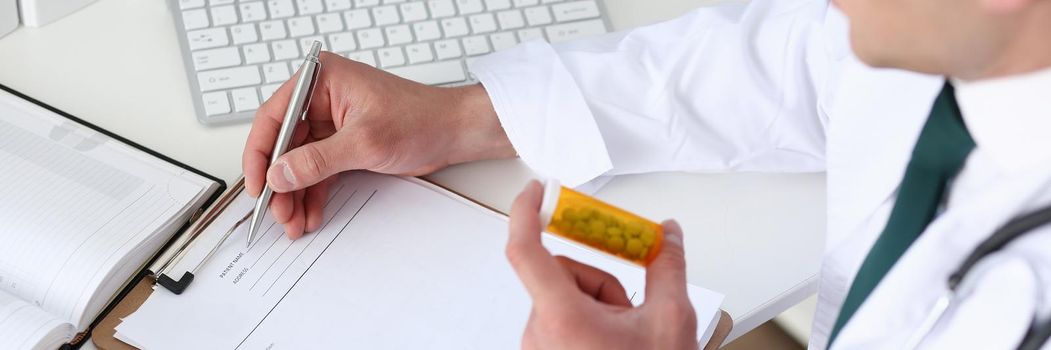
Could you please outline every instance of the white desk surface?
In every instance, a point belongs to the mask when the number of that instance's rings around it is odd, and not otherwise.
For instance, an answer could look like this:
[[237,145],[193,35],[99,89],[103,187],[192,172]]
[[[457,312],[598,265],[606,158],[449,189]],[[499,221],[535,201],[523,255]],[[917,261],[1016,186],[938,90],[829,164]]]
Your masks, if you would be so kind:
[[[249,128],[246,124],[213,128],[200,125],[195,118],[172,18],[163,0],[102,0],[74,14],[42,28],[22,28],[0,39],[0,82],[152,149],[231,182],[239,176],[241,151]],[[745,333],[814,293],[824,240],[825,224],[824,176],[820,174],[773,175],[769,174],[654,174],[616,178],[597,195],[650,218],[677,218],[685,229],[689,282],[726,294],[724,307],[736,321],[731,339]],[[514,196],[533,175],[519,160],[502,160],[456,166],[431,175],[431,179],[499,209],[507,211]],[[718,0],[605,0],[613,25],[619,30],[664,19]]]

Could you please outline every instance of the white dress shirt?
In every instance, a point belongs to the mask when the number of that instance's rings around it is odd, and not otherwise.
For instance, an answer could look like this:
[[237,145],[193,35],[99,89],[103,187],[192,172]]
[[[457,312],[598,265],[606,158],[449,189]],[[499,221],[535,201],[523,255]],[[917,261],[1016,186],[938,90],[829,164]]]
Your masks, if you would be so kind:
[[[552,45],[537,40],[476,60],[470,68],[486,88],[508,137],[523,160],[541,175],[555,177],[570,185],[580,185],[604,176],[663,171],[708,171],[827,172],[828,236],[810,347],[826,349],[829,333],[857,270],[886,223],[911,150],[946,78],[865,66],[850,53],[845,17],[824,0],[754,0],[748,5],[735,4],[699,9],[672,21],[588,39]],[[977,145],[950,189],[945,208],[870,295],[833,343],[839,349],[902,347],[944,290],[948,276],[976,245],[1011,218],[1051,203],[1051,69],[1025,75],[975,83],[955,82],[963,117]],[[1011,348],[1022,338],[1036,309],[1051,307],[1046,290],[1051,289],[1051,225],[1030,233],[986,261],[965,296],[930,333],[923,344],[925,348]]]

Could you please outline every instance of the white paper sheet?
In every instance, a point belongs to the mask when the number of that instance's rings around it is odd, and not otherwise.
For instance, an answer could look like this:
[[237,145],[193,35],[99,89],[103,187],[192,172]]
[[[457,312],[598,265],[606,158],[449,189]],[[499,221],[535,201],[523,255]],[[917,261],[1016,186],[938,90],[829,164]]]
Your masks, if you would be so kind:
[[[146,303],[117,327],[118,338],[151,349],[222,348],[259,349],[295,348],[438,349],[505,349],[518,347],[530,310],[530,299],[503,255],[507,234],[507,219],[434,188],[401,178],[361,172],[345,175],[335,187],[326,209],[323,229],[292,242],[269,219],[262,227],[267,229],[249,250],[244,247],[247,225],[238,229],[183,294],[178,296],[158,287]],[[643,302],[644,270],[547,236],[544,243],[554,254],[563,254],[607,271],[619,278],[636,304]],[[709,334],[709,320],[718,313],[723,296],[691,285],[689,292],[700,321],[699,334]],[[234,222],[252,209],[252,199],[242,194],[205,234],[211,236],[222,234]]]

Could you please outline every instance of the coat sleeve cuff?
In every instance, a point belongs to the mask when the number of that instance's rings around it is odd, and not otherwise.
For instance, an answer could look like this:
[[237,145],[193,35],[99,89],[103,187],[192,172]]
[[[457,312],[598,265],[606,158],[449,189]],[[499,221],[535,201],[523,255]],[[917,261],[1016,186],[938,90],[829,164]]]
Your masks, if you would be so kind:
[[473,61],[470,65],[470,70],[487,91],[500,121],[510,141],[522,160],[541,176],[558,179],[567,186],[579,186],[612,169],[612,163],[600,131],[579,87],[551,45],[542,41],[532,41]]

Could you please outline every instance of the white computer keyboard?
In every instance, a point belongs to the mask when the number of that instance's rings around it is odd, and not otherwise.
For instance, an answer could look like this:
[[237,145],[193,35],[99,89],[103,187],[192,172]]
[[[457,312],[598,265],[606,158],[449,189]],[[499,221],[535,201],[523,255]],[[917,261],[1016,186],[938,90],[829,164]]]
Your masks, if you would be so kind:
[[198,119],[206,125],[250,120],[261,103],[298,69],[305,51],[313,40],[322,42],[324,49],[422,83],[434,85],[456,85],[471,82],[473,78],[466,69],[466,61],[474,57],[513,46],[521,42],[538,39],[556,42],[607,32],[608,25],[602,4],[596,0],[169,0],[175,16]]

